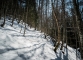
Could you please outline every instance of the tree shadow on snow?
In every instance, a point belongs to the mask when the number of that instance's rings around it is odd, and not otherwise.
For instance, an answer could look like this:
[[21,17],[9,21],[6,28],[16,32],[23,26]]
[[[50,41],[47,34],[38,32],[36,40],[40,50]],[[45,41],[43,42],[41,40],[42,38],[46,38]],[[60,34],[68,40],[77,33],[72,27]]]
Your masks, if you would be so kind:
[[56,54],[57,58],[54,60],[62,60],[62,56],[61,58],[62,54],[62,52],[60,50],[59,55],[59,57],[56,52]]
[[[0,49],[0,54],[6,53],[6,52],[10,51],[23,49],[28,48],[34,47],[40,44],[39,42],[39,44],[35,44],[32,46],[19,48],[14,48],[10,46],[10,48],[6,48],[9,46],[5,46],[4,45],[5,49]],[[36,48],[35,47],[35,49],[36,49]]]
[[64,53],[63,56],[64,60],[69,60],[68,57],[68,49],[66,48],[63,50],[66,52],[64,56]]
[[[68,51],[65,47],[64,52],[63,54],[61,50],[59,53],[59,55],[56,53],[57,58],[55,60],[69,60],[68,57]],[[64,59],[62,59],[62,58],[63,58]]]
[[21,35],[15,34],[11,34],[11,36],[13,36],[14,38],[14,36],[18,37],[35,37],[39,38],[41,36],[31,35],[26,35],[24,36],[23,34]]
[[[39,51],[40,52],[40,55],[44,54],[44,46],[45,44],[43,44],[37,47],[36,47],[26,52],[22,52],[20,53],[20,52],[17,52],[17,55],[19,55],[17,57],[11,60],[17,60],[18,57],[20,57],[21,58],[21,60],[31,60],[31,58],[35,56],[36,52],[37,49],[40,49],[42,47],[42,51]],[[44,55],[43,57],[45,57]],[[30,55],[29,54],[30,54]],[[36,58],[36,57],[35,57]],[[37,59],[36,60],[37,60]]]
[[6,30],[10,31],[14,31],[16,34],[16,32],[19,33],[21,33],[17,31],[12,29],[4,28],[6,29],[1,29],[3,30],[7,31]]

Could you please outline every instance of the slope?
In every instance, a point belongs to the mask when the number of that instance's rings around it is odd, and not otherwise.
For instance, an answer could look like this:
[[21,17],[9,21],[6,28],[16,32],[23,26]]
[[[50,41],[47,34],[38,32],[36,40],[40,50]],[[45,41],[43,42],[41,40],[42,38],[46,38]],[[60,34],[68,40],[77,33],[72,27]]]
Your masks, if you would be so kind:
[[[34,28],[30,28],[27,23],[26,33],[24,37],[23,35],[24,29],[24,22],[23,24],[19,23],[18,25],[17,20],[14,21],[14,24],[12,28],[11,25],[11,20],[6,19],[6,23],[4,27],[0,27],[0,60],[76,60],[76,58],[79,60],[80,60],[80,54],[78,53],[79,54],[77,58],[76,55],[75,49],[72,48],[68,46],[68,49],[65,49],[64,47],[64,53],[63,55],[62,51],[60,51],[59,47],[56,54],[53,50],[54,49],[53,44],[50,37],[48,35],[46,39],[44,37],[44,33],[42,33],[39,31],[35,31]],[[21,28],[22,26],[22,30],[20,33]],[[3,20],[0,20],[1,23]]]

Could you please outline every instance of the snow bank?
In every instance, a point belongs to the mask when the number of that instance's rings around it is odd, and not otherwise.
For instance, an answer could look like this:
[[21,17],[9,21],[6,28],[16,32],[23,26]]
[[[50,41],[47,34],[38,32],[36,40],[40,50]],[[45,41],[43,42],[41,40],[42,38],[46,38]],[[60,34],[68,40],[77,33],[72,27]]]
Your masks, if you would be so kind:
[[[56,54],[53,50],[54,49],[53,44],[50,38],[46,39],[44,39],[44,34],[39,31],[35,31],[34,28],[31,28],[27,25],[26,33],[24,37],[23,34],[24,30],[24,25],[20,24],[22,23],[18,24],[17,21],[14,21],[14,25],[13,27],[9,26],[11,25],[11,21],[9,20],[6,21],[6,26],[5,24],[4,28],[0,27],[0,60],[76,60],[76,55],[75,49],[72,48],[68,46],[68,49],[65,49],[64,47],[64,55],[61,50],[58,49]],[[22,30],[20,34],[20,32],[22,26]],[[77,58],[78,60],[81,60],[79,59],[78,58],[78,57]]]

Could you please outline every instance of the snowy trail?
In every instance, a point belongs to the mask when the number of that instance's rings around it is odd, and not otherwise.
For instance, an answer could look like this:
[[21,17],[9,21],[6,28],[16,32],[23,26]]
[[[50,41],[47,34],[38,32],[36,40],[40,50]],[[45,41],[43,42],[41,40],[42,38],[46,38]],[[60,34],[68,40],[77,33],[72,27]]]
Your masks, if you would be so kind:
[[[14,26],[13,27],[9,26],[11,25],[11,23],[10,20],[6,21],[6,26],[5,24],[4,28],[0,27],[0,60],[62,60],[60,59],[65,60],[77,60],[74,58],[76,58],[75,54],[76,54],[74,49],[73,49],[69,47],[68,46],[68,50],[66,49],[67,50],[63,49],[65,50],[65,54],[61,54],[63,53],[59,50],[61,49],[58,49],[56,55],[55,52],[52,50],[54,49],[53,44],[50,38],[51,37],[47,37],[47,39],[44,39],[44,34],[39,31],[35,31],[34,28],[30,28],[27,24],[27,28],[25,36],[23,36],[23,32],[24,30],[22,29],[21,33],[20,34],[21,26],[22,26],[23,29],[24,28],[24,24],[23,26],[20,22],[19,26],[18,24],[15,20],[14,22]],[[70,55],[73,54],[73,57]],[[78,60],[80,60],[79,58]]]

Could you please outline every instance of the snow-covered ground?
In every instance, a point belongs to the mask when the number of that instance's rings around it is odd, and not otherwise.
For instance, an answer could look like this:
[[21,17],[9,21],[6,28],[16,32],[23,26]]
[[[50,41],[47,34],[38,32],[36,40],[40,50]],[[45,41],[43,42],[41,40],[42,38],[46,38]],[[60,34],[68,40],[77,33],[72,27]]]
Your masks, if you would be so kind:
[[[24,37],[23,35],[24,29],[24,25],[20,24],[22,23],[18,24],[15,20],[14,23],[13,27],[11,27],[11,21],[6,19],[7,20],[5,25],[3,29],[3,27],[0,27],[0,60],[76,60],[76,54],[75,49],[72,48],[68,46],[68,49],[65,49],[64,47],[64,55],[62,52],[58,47],[57,52],[56,54],[53,50],[54,49],[53,44],[50,38],[51,37],[47,37],[47,39],[44,38],[44,34],[39,31],[35,31],[34,28],[31,28],[27,25],[26,33]],[[78,55],[77,59],[80,60],[80,53],[79,56]],[[22,26],[22,30],[20,33],[21,28]],[[1,19],[0,21],[1,23]]]

